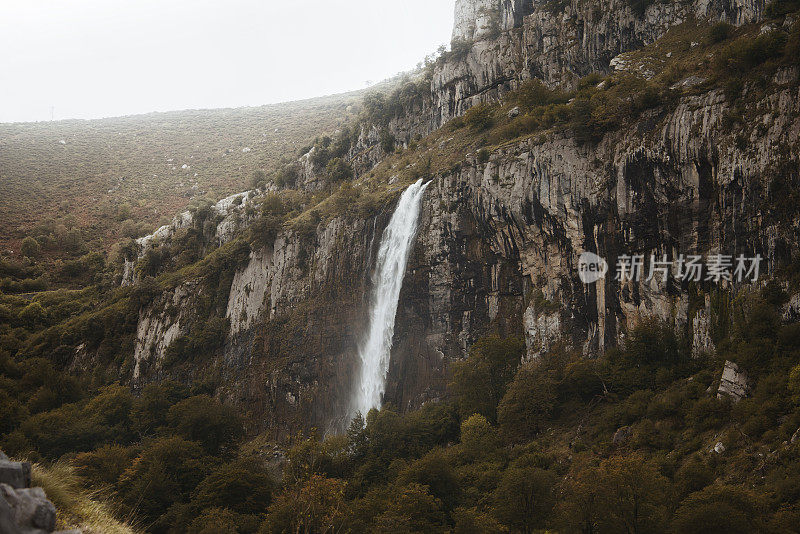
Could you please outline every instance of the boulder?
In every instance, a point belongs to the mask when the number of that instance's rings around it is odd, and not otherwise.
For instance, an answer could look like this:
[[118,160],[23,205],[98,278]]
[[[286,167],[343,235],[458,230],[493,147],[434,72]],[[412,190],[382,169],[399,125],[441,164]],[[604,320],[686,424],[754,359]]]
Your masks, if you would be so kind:
[[17,489],[29,487],[31,480],[31,467],[29,463],[25,462],[14,462],[7,459],[7,457],[4,459],[0,458],[0,483],[5,484]]
[[29,530],[51,532],[55,529],[56,519],[56,511],[54,506],[47,498],[42,488],[36,488],[16,489],[6,484],[0,484],[0,497],[12,511],[12,518],[21,531],[25,532]]
[[718,390],[717,396],[720,400],[726,396],[731,398],[733,402],[737,402],[748,395],[750,391],[749,381],[745,372],[741,371],[737,365],[730,361],[726,361],[723,371],[720,384]]
[[514,118],[520,115],[520,108],[517,106],[513,108],[508,112],[508,118]]
[[3,497],[0,497],[0,533],[7,534],[21,534],[21,532],[14,520],[14,512],[10,505],[6,501]]

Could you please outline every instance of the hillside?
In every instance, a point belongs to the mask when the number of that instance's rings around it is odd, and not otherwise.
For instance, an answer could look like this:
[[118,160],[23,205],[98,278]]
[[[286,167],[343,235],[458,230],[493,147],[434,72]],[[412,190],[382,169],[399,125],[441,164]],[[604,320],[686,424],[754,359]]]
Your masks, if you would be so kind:
[[364,91],[295,102],[250,108],[182,111],[96,120],[0,124],[0,225],[4,230],[0,235],[0,250],[5,255],[18,256],[22,238],[29,234],[38,234],[37,225],[52,226],[60,223],[80,229],[86,240],[97,240],[100,247],[105,248],[122,237],[122,222],[129,220],[136,223],[133,233],[145,234],[186,207],[192,199],[206,196],[215,199],[246,189],[256,171],[270,173],[283,158],[293,158],[301,148],[323,132],[331,133],[353,118]]

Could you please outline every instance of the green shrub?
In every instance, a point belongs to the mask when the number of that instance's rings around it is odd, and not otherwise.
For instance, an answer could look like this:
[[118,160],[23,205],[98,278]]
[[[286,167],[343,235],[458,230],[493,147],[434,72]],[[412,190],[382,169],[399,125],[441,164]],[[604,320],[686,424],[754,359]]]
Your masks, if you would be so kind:
[[708,33],[708,39],[709,43],[714,44],[719,43],[729,38],[733,31],[733,26],[725,22],[718,22],[710,27]]
[[26,407],[17,399],[8,394],[5,390],[0,389],[0,435],[8,433],[12,431],[19,426],[21,422],[25,420],[29,417],[29,413]]
[[271,497],[274,485],[268,474],[258,462],[240,460],[230,463],[224,464],[210,473],[197,487],[192,495],[191,506],[199,511],[210,508],[225,508],[240,514],[258,514],[265,513],[271,501]]
[[267,177],[265,172],[262,170],[258,170],[253,172],[250,182],[250,187],[253,189],[258,189],[262,188],[266,185],[266,181]]
[[230,407],[221,403],[207,395],[199,395],[185,399],[169,409],[167,416],[167,422],[177,433],[187,439],[201,443],[209,453],[216,454],[232,446],[241,436],[243,432],[242,424],[239,415]]
[[782,55],[786,46],[787,38],[786,34],[780,31],[773,31],[760,35],[754,39],[740,39],[731,44],[729,48],[720,55],[719,63],[721,67],[732,73],[736,74],[753,69],[772,59]]
[[351,179],[353,175],[352,167],[345,161],[338,157],[332,159],[327,163],[326,172],[328,178],[334,182],[337,182]]
[[478,339],[471,348],[469,356],[465,361],[454,362],[450,389],[458,401],[459,411],[464,419],[475,413],[481,414],[492,422],[497,420],[497,405],[504,396],[507,386],[514,376],[524,351],[524,342],[519,339],[504,339],[494,336]]
[[92,486],[98,488],[114,486],[124,471],[130,464],[131,460],[136,456],[135,451],[131,448],[114,444],[102,446],[91,452],[79,453],[72,462],[78,474]]
[[469,109],[464,115],[464,122],[467,126],[476,131],[483,131],[488,129],[494,125],[494,106],[487,103],[482,104],[478,104]]
[[187,534],[240,534],[240,524],[241,520],[239,515],[229,510],[215,507],[204,509],[200,515],[193,519],[190,525],[186,531]]
[[537,108],[553,104],[566,103],[568,99],[567,95],[557,90],[552,90],[548,88],[538,79],[534,79],[524,83],[515,91],[510,95],[508,99],[518,106],[525,112],[529,112]]
[[289,165],[284,165],[276,174],[274,178],[274,182],[279,188],[294,187],[296,183],[299,173],[297,166],[294,163]]
[[173,436],[154,440],[144,446],[141,453],[123,473],[117,484],[117,492],[124,510],[149,523],[155,521],[175,503],[188,501],[191,493],[205,477],[211,465],[199,444]]
[[32,302],[20,311],[19,316],[20,321],[27,327],[32,330],[47,323],[48,316],[46,312],[39,302]]
[[379,133],[379,141],[381,149],[384,153],[389,154],[393,153],[395,150],[396,139],[394,135],[386,128],[382,128]]
[[800,0],[774,0],[768,4],[765,10],[765,15],[770,18],[776,18],[791,13],[800,9]]
[[555,371],[540,361],[532,361],[520,367],[497,409],[498,423],[503,435],[510,441],[515,442],[523,441],[537,433],[541,429],[541,424],[550,418],[557,401],[558,378]]
[[185,385],[166,380],[158,383],[146,385],[139,396],[135,399],[131,411],[132,428],[139,436],[151,436],[167,424],[167,415],[169,408],[189,396],[189,389]]
[[689,496],[682,501],[674,516],[672,522],[674,531],[689,534],[714,533],[737,534],[745,534],[764,530],[762,521],[761,504],[755,494],[745,489],[733,486],[713,485]]
[[40,244],[36,240],[29,236],[24,238],[21,245],[21,251],[24,256],[34,259],[39,257],[41,250]]
[[627,0],[628,5],[637,17],[641,18],[645,13],[648,7],[654,3],[655,3],[655,0]]

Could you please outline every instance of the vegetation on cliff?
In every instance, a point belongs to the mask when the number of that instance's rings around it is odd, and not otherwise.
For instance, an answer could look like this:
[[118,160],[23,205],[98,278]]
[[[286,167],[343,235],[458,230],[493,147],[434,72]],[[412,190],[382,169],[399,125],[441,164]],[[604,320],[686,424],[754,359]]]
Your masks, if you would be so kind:
[[[617,532],[625,530],[655,532],[787,532],[800,518],[797,462],[800,424],[800,331],[796,324],[782,324],[778,313],[787,296],[774,284],[733,304],[735,321],[715,353],[692,359],[686,339],[676,336],[673,326],[652,321],[637,325],[625,346],[592,361],[559,346],[540,359],[520,364],[520,343],[490,336],[477,343],[461,367],[452,371],[452,401],[429,404],[417,411],[400,414],[391,405],[355,420],[345,435],[292,437],[282,479],[264,466],[272,459],[265,448],[247,440],[243,419],[196,387],[167,382],[147,386],[138,397],[119,385],[96,387],[59,372],[46,360],[16,362],[4,355],[0,371],[4,383],[3,448],[14,455],[69,464],[86,487],[101,489],[118,516],[132,518],[149,532],[269,532],[342,530],[352,532],[489,532],[508,531]],[[750,374],[752,395],[736,403],[717,392],[722,364],[726,359],[737,363]]]

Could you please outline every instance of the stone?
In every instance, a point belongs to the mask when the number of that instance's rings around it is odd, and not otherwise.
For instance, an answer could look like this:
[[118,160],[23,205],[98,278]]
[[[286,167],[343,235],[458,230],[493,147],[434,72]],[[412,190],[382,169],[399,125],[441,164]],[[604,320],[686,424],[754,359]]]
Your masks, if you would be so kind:
[[0,484],[0,500],[4,500],[11,509],[13,519],[23,532],[30,529],[41,529],[51,533],[55,528],[56,518],[56,511],[54,505],[47,498],[42,488],[15,489],[6,484]]
[[633,433],[630,426],[623,426],[616,431],[612,439],[612,444],[618,445],[623,443],[630,439]]
[[5,534],[22,534],[14,519],[13,510],[7,501],[0,494],[0,533]]
[[0,483],[6,484],[16,489],[30,487],[31,468],[29,463],[25,462],[15,462],[7,460],[0,460]]
[[688,88],[696,86],[706,82],[708,80],[704,77],[695,75],[692,75],[672,85],[670,89]]
[[748,395],[750,391],[749,381],[747,375],[734,363],[730,361],[726,361],[723,371],[719,388],[718,389],[717,397],[721,399],[727,396],[731,398],[733,402],[737,402]]
[[722,442],[717,442],[713,448],[712,451],[716,453],[716,454],[720,454],[725,453],[726,449]]
[[514,118],[520,115],[520,108],[517,105],[508,112],[508,118]]

